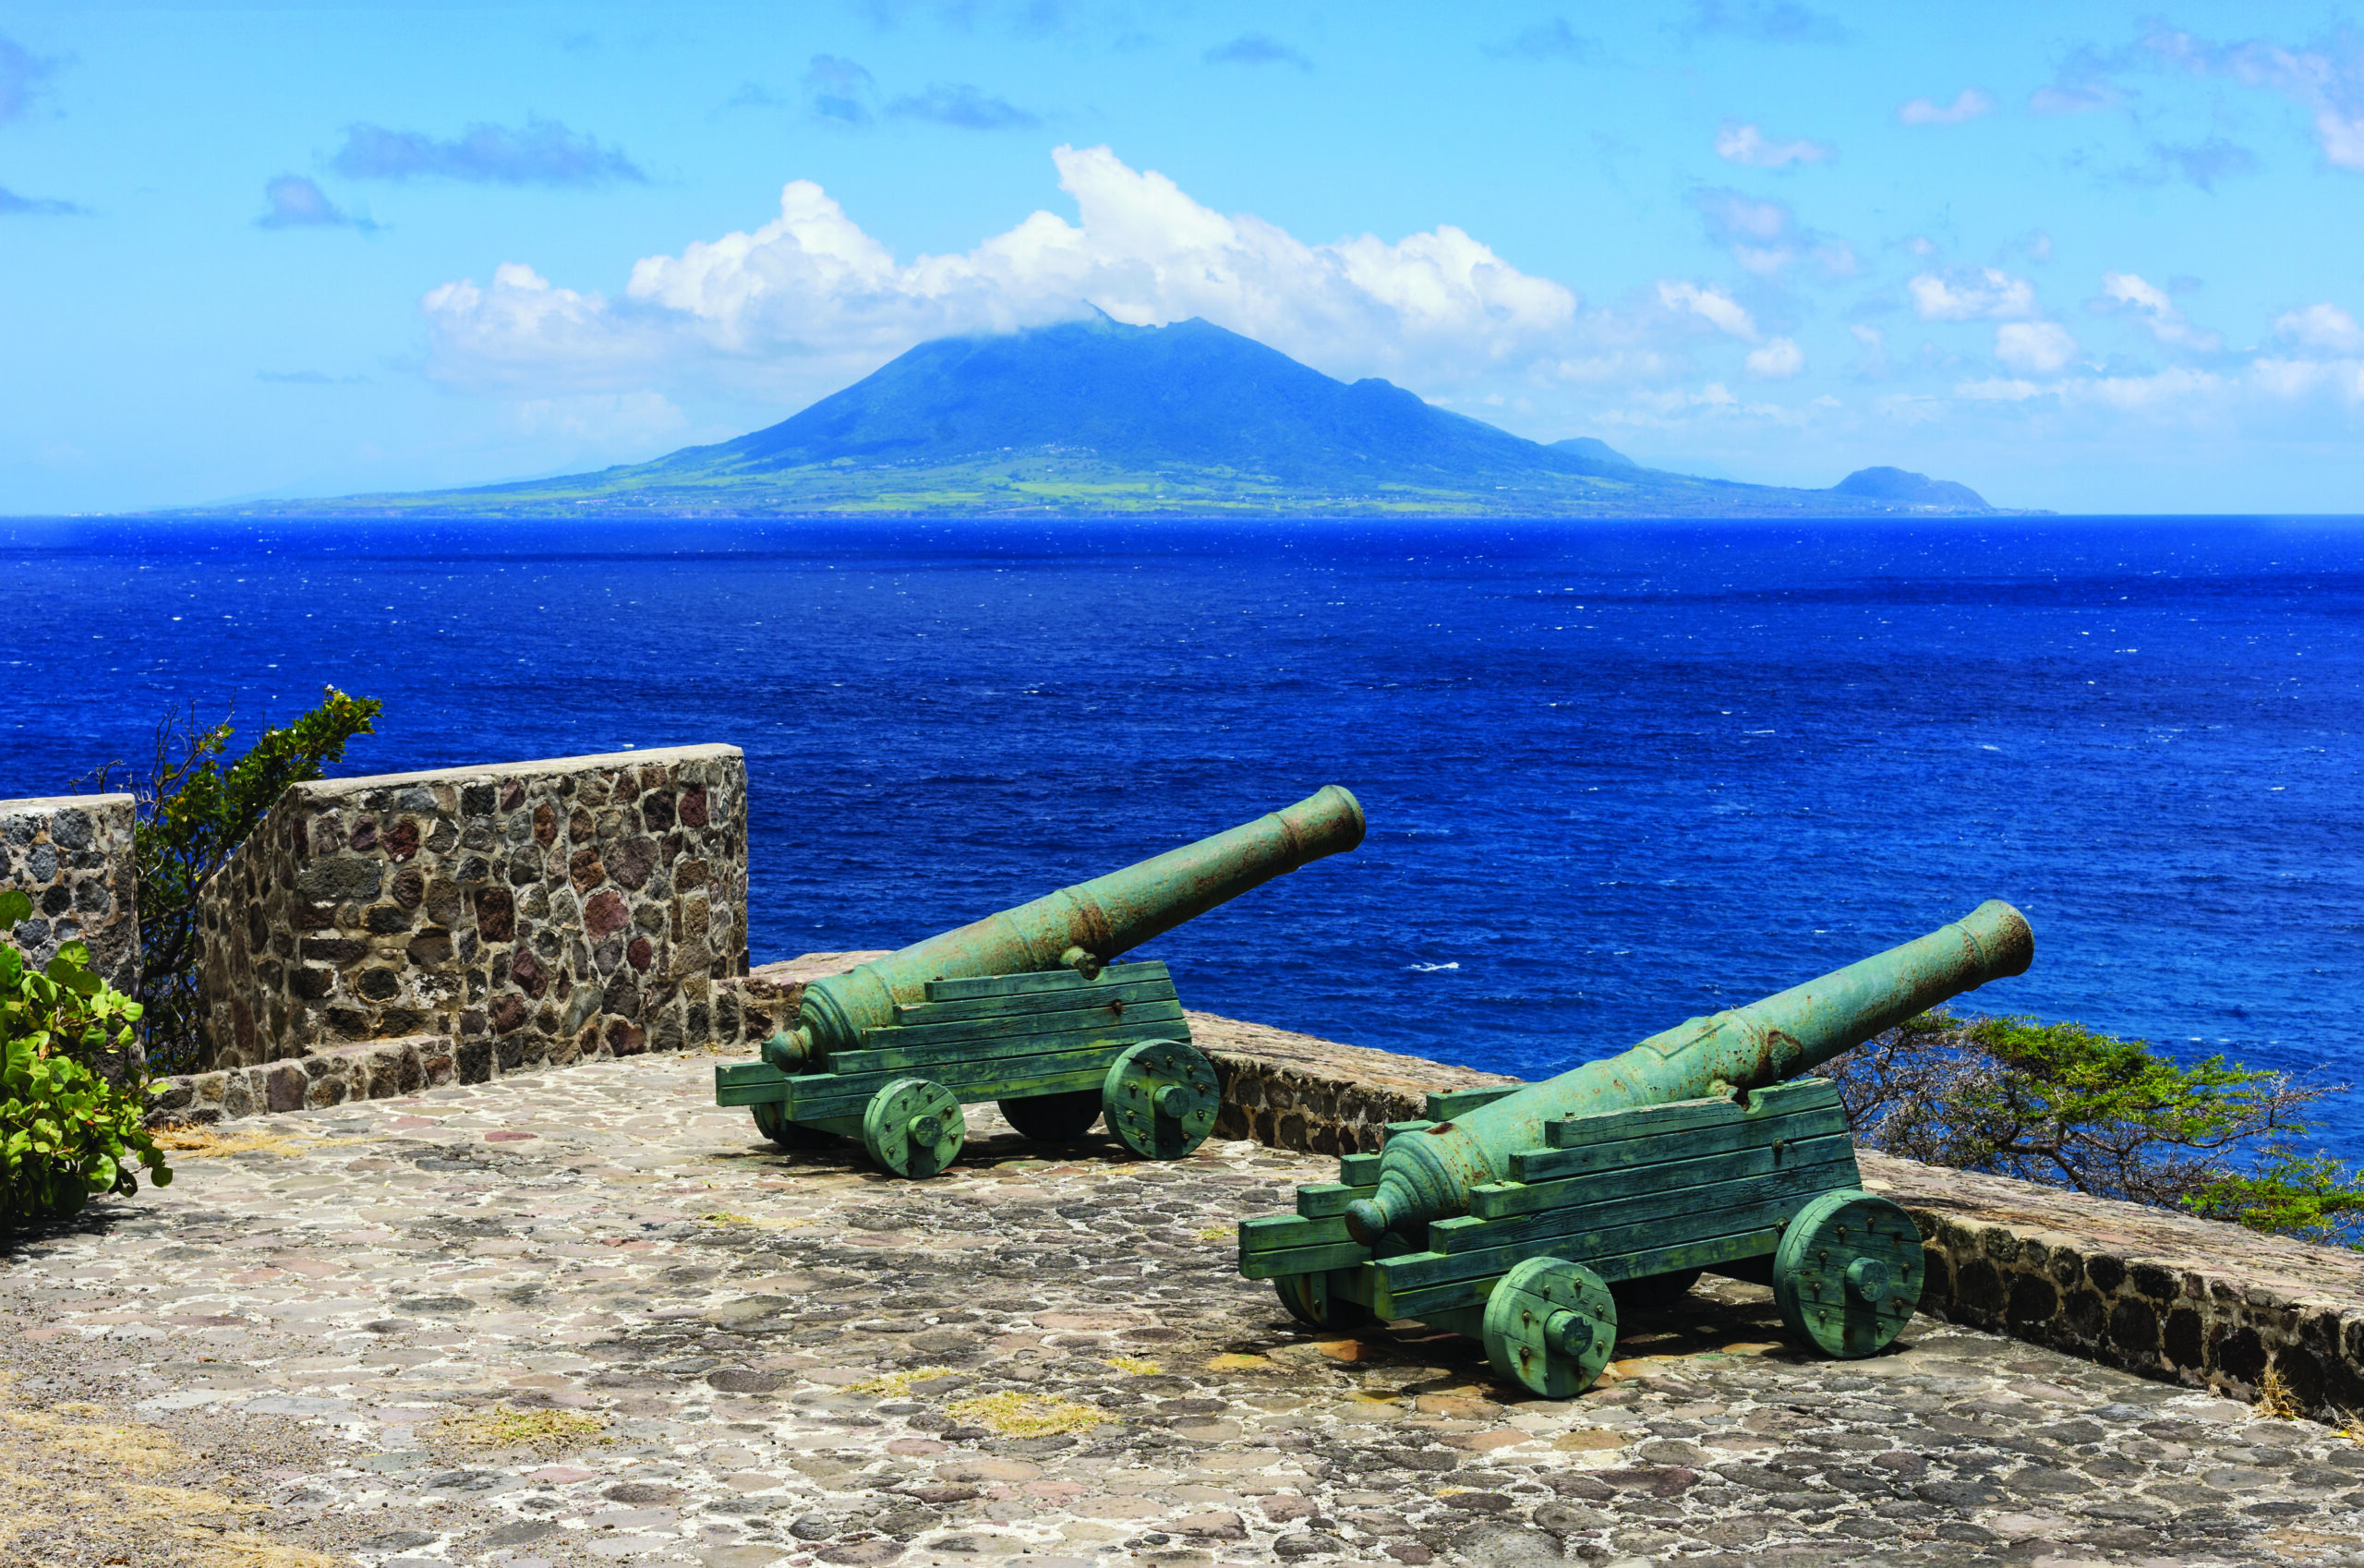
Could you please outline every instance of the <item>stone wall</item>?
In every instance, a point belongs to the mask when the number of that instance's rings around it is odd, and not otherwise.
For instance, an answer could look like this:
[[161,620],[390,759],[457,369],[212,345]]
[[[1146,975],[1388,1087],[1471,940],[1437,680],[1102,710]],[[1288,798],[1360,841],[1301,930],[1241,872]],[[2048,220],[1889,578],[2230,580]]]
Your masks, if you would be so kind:
[[136,814],[133,797],[127,793],[0,801],[0,888],[22,889],[33,899],[34,914],[7,934],[34,965],[46,965],[62,943],[79,939],[89,947],[93,967],[115,989],[136,996],[139,984],[141,952],[137,918],[137,887],[133,839]]
[[342,1078],[332,1065],[416,1051],[422,1082],[446,1072],[464,1082],[577,1059],[671,1048],[708,1038],[714,983],[746,971],[745,773],[736,747],[706,746],[302,783],[291,789],[199,895],[204,1073],[320,1059]]

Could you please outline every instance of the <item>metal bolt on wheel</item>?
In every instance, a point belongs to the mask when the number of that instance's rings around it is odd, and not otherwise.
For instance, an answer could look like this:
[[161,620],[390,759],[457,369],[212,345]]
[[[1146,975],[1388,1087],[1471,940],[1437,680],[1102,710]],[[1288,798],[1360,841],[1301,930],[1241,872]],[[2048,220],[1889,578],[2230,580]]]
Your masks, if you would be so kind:
[[1589,1388],[1610,1359],[1617,1338],[1617,1307],[1606,1283],[1583,1265],[1554,1258],[1534,1258],[1519,1263],[1496,1285],[1487,1300],[1483,1319],[1483,1342],[1494,1370],[1549,1398],[1573,1397]]
[[1190,1045],[1170,1041],[1150,1041],[1130,1047],[1109,1067],[1102,1095],[1107,1128],[1137,1154],[1168,1161],[1188,1156],[1212,1133],[1219,1107],[1219,1091],[1212,1065],[1203,1054]]
[[1892,1201],[1857,1189],[1824,1193],[1805,1206],[1786,1228],[1774,1260],[1773,1284],[1777,1305],[1788,1328],[1828,1354],[1844,1359],[1869,1357],[1888,1346],[1909,1323],[1920,1299],[1924,1272],[1921,1237],[1911,1217]]
[[959,1101],[945,1086],[923,1079],[904,1079],[888,1083],[871,1099],[863,1116],[862,1140],[872,1158],[882,1166],[906,1177],[923,1178],[940,1173],[959,1154],[965,1135],[965,1123]]
[[996,1101],[997,1107],[1015,1131],[1031,1141],[1058,1144],[1070,1142],[1087,1133],[1103,1113],[1103,1091],[1096,1089]]

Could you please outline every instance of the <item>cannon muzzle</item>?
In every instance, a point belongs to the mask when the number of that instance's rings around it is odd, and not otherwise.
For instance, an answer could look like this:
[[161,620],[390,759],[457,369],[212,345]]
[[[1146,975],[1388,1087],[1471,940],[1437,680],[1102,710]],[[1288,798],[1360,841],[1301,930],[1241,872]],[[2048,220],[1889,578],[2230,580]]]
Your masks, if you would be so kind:
[[1545,1144],[1544,1123],[1558,1118],[1766,1087],[1822,1063],[1967,990],[2027,970],[2033,958],[2033,935],[2023,915],[2006,902],[1990,899],[1964,918],[1923,937],[1743,1007],[1686,1021],[1609,1059],[1589,1063],[1427,1129],[1392,1138],[1384,1147],[1377,1191],[1346,1210],[1345,1227],[1357,1242],[1369,1247],[1389,1232],[1467,1211],[1470,1188],[1506,1179],[1512,1152]]
[[814,982],[803,994],[797,1029],[766,1043],[764,1057],[783,1071],[809,1070],[835,1051],[860,1048],[864,1030],[894,1023],[897,1004],[922,1000],[928,981],[1039,971],[1067,964],[1091,976],[1108,961],[1207,911],[1314,860],[1354,849],[1365,837],[1365,814],[1352,792],[1334,784],[1289,807],[1207,838],[920,942],[847,971]]

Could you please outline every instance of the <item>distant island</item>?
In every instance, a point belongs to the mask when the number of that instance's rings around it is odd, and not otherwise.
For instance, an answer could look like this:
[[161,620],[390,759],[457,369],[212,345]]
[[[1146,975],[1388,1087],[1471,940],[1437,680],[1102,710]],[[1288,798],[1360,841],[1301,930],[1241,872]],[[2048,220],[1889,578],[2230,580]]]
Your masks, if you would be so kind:
[[1001,335],[934,339],[785,421],[732,440],[586,474],[460,489],[235,504],[208,511],[264,515],[669,516],[971,515],[1805,516],[1995,513],[1970,488],[1888,466],[1860,469],[1828,489],[1786,488],[1646,468],[1593,437],[1541,444],[1431,404],[1380,378],[1343,383],[1252,340],[1196,318],[1164,327],[1134,327],[1101,316]]

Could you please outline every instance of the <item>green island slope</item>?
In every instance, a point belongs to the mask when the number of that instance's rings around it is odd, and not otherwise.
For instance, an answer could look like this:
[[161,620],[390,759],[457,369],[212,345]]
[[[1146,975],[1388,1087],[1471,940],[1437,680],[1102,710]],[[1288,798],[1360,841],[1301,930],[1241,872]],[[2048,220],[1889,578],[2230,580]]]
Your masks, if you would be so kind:
[[1128,326],[1102,316],[1007,334],[932,340],[783,422],[730,441],[591,473],[463,489],[238,504],[217,510],[242,514],[440,514],[546,516],[1081,515],[1085,514],[1530,516],[1812,516],[1993,513],[1972,489],[1891,468],[1863,469],[1830,489],[1808,490],[1699,478],[1642,467],[1590,437],[1544,445],[1432,405],[1381,379],[1342,383],[1256,342],[1197,319],[1160,328]]

